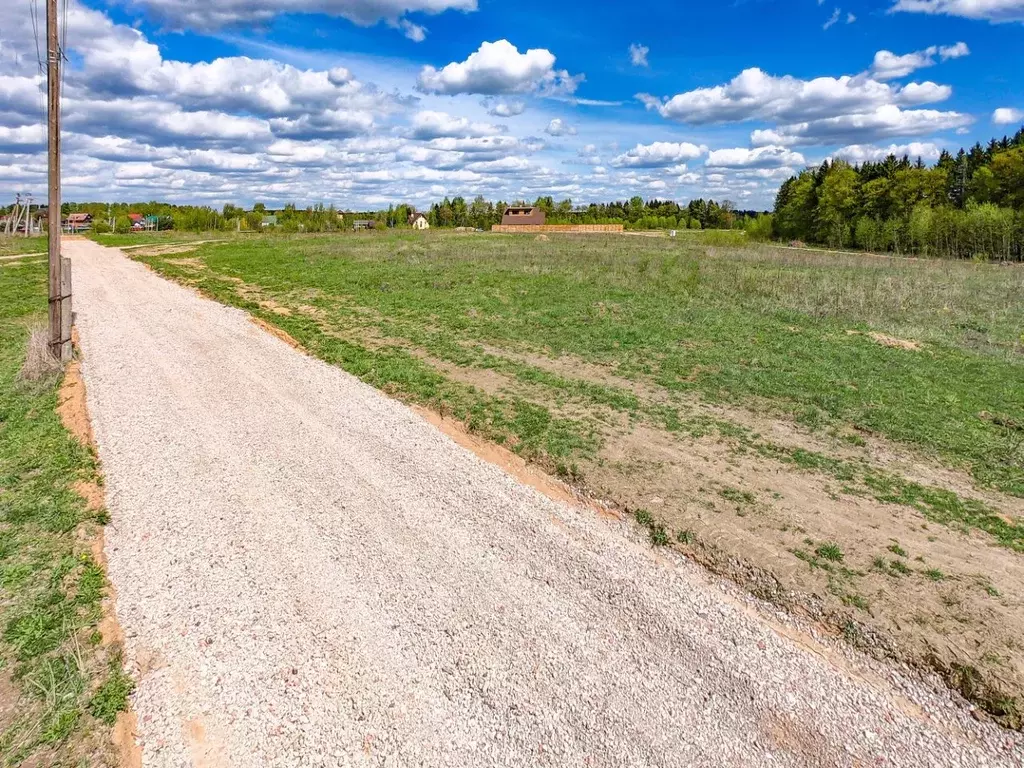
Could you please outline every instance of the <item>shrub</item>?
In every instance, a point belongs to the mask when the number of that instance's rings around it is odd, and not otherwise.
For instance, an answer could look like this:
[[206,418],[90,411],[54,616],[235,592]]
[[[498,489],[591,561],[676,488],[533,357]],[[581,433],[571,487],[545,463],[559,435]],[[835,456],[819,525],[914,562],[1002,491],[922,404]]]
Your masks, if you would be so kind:
[[765,242],[772,239],[774,232],[774,223],[772,214],[760,214],[755,218],[747,219],[745,230],[749,239],[756,242]]

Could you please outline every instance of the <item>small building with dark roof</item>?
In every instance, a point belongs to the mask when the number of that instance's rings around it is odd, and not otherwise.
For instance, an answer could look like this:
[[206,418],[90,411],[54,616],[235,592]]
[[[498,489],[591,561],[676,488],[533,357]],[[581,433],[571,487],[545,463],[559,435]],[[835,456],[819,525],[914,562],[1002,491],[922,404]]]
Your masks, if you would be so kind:
[[543,210],[537,207],[531,206],[510,206],[505,210],[502,220],[502,225],[535,226],[541,226],[546,224],[546,216]]

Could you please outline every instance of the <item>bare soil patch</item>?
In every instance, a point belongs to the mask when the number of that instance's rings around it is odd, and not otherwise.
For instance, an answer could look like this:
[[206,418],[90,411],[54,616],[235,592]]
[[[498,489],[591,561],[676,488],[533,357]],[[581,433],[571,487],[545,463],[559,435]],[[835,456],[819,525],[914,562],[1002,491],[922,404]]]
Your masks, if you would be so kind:
[[287,344],[292,347],[301,351],[305,351],[301,343],[285,331],[270,324],[257,317],[251,316],[250,319],[254,324]]
[[[866,460],[876,466],[894,471],[912,481],[949,489],[964,497],[978,499],[999,508],[1013,517],[1024,517],[1024,498],[1014,497],[978,487],[967,471],[955,469],[911,449],[876,436],[849,431],[845,433],[829,433],[812,431],[774,413],[776,409],[768,402],[753,409],[704,402],[696,397],[674,393],[648,380],[627,378],[618,374],[614,366],[599,365],[568,355],[554,357],[534,352],[506,349],[484,344],[480,345],[486,353],[524,363],[569,379],[578,379],[631,392],[645,402],[673,405],[682,409],[709,415],[743,427],[779,445],[821,453],[845,459]],[[462,369],[461,376],[470,381],[478,369]]]
[[879,332],[871,332],[865,333],[855,330],[848,330],[847,335],[863,335],[883,346],[911,351],[919,351],[923,348],[920,342],[898,338]]
[[[158,245],[138,247],[133,249],[133,255],[146,256],[162,256],[192,252],[198,248],[198,244],[180,244],[176,245]],[[197,262],[197,266],[205,266],[197,259],[174,259],[170,263]]]
[[[832,626],[843,627],[848,620],[867,628],[865,639],[886,638],[885,644],[866,643],[906,659],[924,660],[950,674],[958,665],[971,667],[999,693],[1017,696],[1024,688],[1024,649],[1018,641],[1024,631],[1024,607],[1016,587],[1024,577],[1024,563],[1016,553],[995,545],[984,533],[963,533],[927,521],[917,510],[843,493],[835,482],[818,474],[781,467],[774,462],[734,452],[728,440],[712,437],[684,441],[638,424],[630,433],[607,441],[598,461],[584,469],[590,487],[602,497],[615,499],[631,510],[644,509],[677,534],[676,545],[716,571],[732,577],[758,594]],[[833,563],[814,554],[820,546],[837,543],[843,559]],[[681,531],[687,542],[677,541]]]
[[[58,413],[66,429],[83,445],[94,446],[92,430],[87,411],[85,387],[81,374],[81,366],[79,360],[74,360],[67,366],[58,397]],[[93,494],[84,497],[88,500]]]
[[276,314],[284,316],[289,316],[293,314],[293,311],[288,307],[282,305],[272,300],[261,300],[259,303],[261,307]]
[[[765,598],[819,622],[869,650],[933,668],[974,698],[990,701],[1022,695],[1024,685],[1024,604],[1017,585],[1024,582],[1024,558],[975,530],[965,532],[929,521],[913,507],[882,503],[826,475],[789,466],[749,451],[741,442],[714,435],[695,439],[622,418],[607,420],[600,454],[580,467],[589,497],[613,500],[625,511],[645,510],[672,533],[672,545]],[[650,402],[671,402],[744,427],[777,444],[852,460],[863,459],[882,469],[997,506],[1011,520],[1024,514],[1024,500],[977,488],[968,474],[871,435],[851,444],[838,435],[814,433],[787,420],[739,408],[708,404],[675,395],[649,382],[626,379],[608,368],[575,359],[485,347],[486,353],[533,365],[558,375],[625,389]],[[562,416],[579,417],[578,409],[492,370],[457,366],[418,351],[416,355],[452,379],[477,386],[490,395],[517,390]],[[816,554],[820,546],[836,544],[842,559],[832,562]],[[488,459],[485,442],[471,436],[471,450]]]
[[118,768],[142,768],[142,751],[137,742],[138,730],[136,713],[130,709],[120,715],[115,723],[112,733],[112,742],[114,747]]

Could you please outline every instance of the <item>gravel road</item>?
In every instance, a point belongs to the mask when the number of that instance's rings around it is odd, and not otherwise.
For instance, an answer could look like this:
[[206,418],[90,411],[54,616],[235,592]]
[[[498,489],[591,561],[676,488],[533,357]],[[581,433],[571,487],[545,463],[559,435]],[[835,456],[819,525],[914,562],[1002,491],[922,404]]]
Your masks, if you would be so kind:
[[250,768],[268,766],[1021,766],[1024,746],[1019,738],[972,717],[945,692],[804,634],[680,557],[653,550],[628,524],[552,501],[460,447],[405,407],[345,373],[298,352],[251,323],[244,313],[207,301],[94,242],[68,241],[64,248],[74,260],[75,298],[88,398],[112,515],[105,542],[130,664],[139,686],[133,697],[145,765]]

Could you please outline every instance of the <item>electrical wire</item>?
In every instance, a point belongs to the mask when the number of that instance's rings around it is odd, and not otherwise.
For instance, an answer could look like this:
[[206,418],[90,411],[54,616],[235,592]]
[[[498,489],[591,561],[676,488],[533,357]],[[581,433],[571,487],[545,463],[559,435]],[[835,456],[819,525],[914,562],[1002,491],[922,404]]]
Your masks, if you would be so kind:
[[30,0],[30,16],[32,27],[36,53],[38,70],[40,74],[45,74],[45,68],[42,59],[39,42],[38,7],[38,0]]
[[[60,51],[60,92],[63,97],[64,90],[66,65],[71,62],[66,54],[67,46],[67,34],[68,0],[61,0],[61,6]],[[60,106],[60,115],[63,119],[64,105],[64,100],[62,97],[59,102]]]
[[38,0],[30,0],[30,15],[37,60],[38,73],[42,76],[43,80],[38,90],[37,89],[41,125],[45,127],[47,122],[47,110],[45,88],[46,88],[47,68],[44,63],[41,51],[39,34],[40,30],[39,21]]

